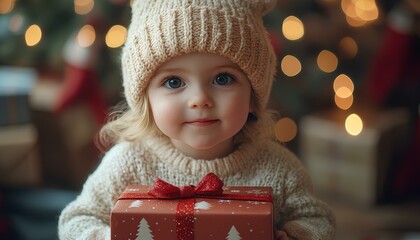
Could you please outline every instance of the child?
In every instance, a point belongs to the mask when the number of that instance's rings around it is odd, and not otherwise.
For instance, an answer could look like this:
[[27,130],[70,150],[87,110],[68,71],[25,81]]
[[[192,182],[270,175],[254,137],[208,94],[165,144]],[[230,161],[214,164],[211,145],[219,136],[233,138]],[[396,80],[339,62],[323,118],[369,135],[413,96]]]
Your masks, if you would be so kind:
[[273,7],[275,1],[237,0],[135,0],[132,7],[132,20],[122,55],[123,84],[128,107],[102,128],[100,135],[101,143],[110,148],[95,172],[87,180],[79,197],[62,211],[59,221],[59,235],[61,239],[111,239],[109,223],[111,209],[126,186],[132,184],[153,185],[157,177],[178,186],[196,184],[206,173],[213,172],[221,178],[226,185],[272,186],[274,190],[274,202],[276,218],[277,239],[332,239],[334,234],[334,219],[328,207],[313,196],[308,175],[300,161],[282,145],[275,141],[273,134],[273,122],[266,107],[276,66],[276,59],[263,25],[262,16]]

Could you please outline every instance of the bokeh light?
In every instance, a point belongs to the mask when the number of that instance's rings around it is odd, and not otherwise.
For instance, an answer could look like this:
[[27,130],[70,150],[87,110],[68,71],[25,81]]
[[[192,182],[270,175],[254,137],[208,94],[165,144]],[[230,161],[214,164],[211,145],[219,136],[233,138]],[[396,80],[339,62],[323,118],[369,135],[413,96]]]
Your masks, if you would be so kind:
[[96,37],[96,33],[94,28],[90,25],[84,25],[79,31],[77,37],[77,41],[79,46],[82,47],[90,47],[95,41]]
[[346,110],[350,108],[353,104],[353,95],[348,96],[347,98],[343,98],[335,94],[335,103],[337,107],[343,110]]
[[298,18],[294,16],[289,16],[283,21],[282,28],[283,35],[284,35],[286,39],[291,40],[297,40],[303,37],[304,33],[304,26],[301,20]]
[[287,55],[282,59],[281,64],[281,68],[284,74],[290,77],[295,76],[301,72],[302,68],[300,61],[295,57],[291,55]]
[[42,33],[41,29],[38,25],[34,24],[35,25],[32,25],[26,30],[25,35],[25,39],[27,46],[34,46],[38,44],[41,41],[42,37]]
[[123,26],[119,25],[115,25],[111,27],[107,33],[105,39],[106,45],[111,48],[117,48],[121,46],[125,43],[127,33],[127,29]]
[[76,14],[83,15],[87,14],[92,11],[92,10],[94,7],[94,0],[74,0],[74,10]]
[[281,142],[288,142],[292,140],[296,137],[297,133],[297,126],[296,122],[292,119],[288,117],[284,117],[277,121],[275,125],[275,132],[277,139]]
[[367,24],[367,21],[360,19],[356,18],[352,18],[348,16],[346,16],[346,20],[349,25],[353,27],[359,27],[363,26]]
[[340,75],[336,77],[333,83],[333,88],[335,92],[335,94],[342,98],[346,98],[353,94],[354,88],[354,86],[353,82],[348,76],[344,74],[340,74]]
[[327,50],[324,50],[320,52],[317,58],[317,63],[319,68],[323,71],[327,73],[331,73],[331,72],[335,71],[338,65],[338,59],[335,54]]
[[349,37],[344,37],[344,38],[340,40],[339,45],[340,50],[346,58],[351,59],[355,57],[357,55],[358,51],[358,46],[356,42],[353,38]]
[[14,8],[15,0],[0,0],[0,14],[6,14],[10,13],[13,9]]
[[356,136],[360,134],[362,132],[363,128],[363,124],[362,120],[358,115],[353,113],[354,114],[350,114],[346,119],[345,124],[345,128],[347,132],[351,135]]
[[379,10],[376,4],[375,0],[341,0],[341,7],[346,16],[346,19],[349,25],[356,27],[362,26],[370,22],[377,20],[379,15]]

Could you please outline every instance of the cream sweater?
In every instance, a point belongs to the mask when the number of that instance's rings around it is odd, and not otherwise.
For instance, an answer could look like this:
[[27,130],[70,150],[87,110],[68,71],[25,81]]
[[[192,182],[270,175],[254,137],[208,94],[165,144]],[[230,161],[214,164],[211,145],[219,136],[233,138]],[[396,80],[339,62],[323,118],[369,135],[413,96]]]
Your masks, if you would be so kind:
[[246,186],[273,186],[276,222],[277,228],[286,231],[290,239],[320,239],[324,240],[333,239],[334,231],[334,217],[326,205],[314,197],[308,175],[299,159],[283,146],[277,142],[260,140],[242,144],[231,154],[223,158],[211,160],[198,160],[187,156],[178,151],[167,139],[149,139],[145,143],[130,143],[126,142],[115,145],[104,157],[96,170],[87,180],[80,195],[63,210],[59,219],[59,237],[64,240],[77,239],[111,239],[109,223],[111,210],[119,196],[127,185],[132,184],[152,185],[159,178],[178,186],[196,184],[209,172],[213,172],[223,180],[226,186],[233,185]]

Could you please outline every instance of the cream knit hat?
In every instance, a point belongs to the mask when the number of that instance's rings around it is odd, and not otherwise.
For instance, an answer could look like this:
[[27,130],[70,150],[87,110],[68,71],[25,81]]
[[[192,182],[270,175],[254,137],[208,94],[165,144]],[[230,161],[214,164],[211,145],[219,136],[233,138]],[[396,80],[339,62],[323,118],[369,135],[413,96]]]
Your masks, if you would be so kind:
[[160,65],[166,61],[181,54],[200,52],[214,53],[226,57],[239,66],[249,78],[259,105],[264,108],[267,104],[276,67],[276,58],[265,29],[263,25],[262,16],[275,5],[276,0],[134,0],[132,7],[132,17],[126,42],[122,52],[122,62],[123,82],[126,99],[131,108],[135,107],[149,80]]

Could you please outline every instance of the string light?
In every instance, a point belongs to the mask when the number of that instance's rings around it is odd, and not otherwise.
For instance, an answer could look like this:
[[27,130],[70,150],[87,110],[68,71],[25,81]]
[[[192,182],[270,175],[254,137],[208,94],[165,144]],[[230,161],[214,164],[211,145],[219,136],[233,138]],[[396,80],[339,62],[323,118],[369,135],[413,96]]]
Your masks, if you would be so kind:
[[335,71],[338,65],[338,59],[335,54],[327,50],[324,50],[320,52],[317,58],[317,63],[319,68],[323,71],[327,73],[329,73]]
[[26,30],[25,35],[25,39],[27,46],[33,46],[37,45],[40,41],[42,37],[42,33],[41,29],[38,25],[34,24],[35,25],[32,25]]
[[360,134],[362,132],[363,128],[363,124],[362,120],[358,115],[353,113],[354,114],[350,114],[346,119],[345,124],[345,128],[347,132],[351,135],[356,136]]
[[352,106],[353,102],[353,95],[347,96],[349,97],[343,98],[341,97],[336,94],[335,95],[334,100],[337,107],[338,107],[343,110],[347,110],[348,109]]
[[96,33],[94,28],[90,25],[84,25],[79,31],[77,37],[77,41],[79,46],[82,47],[90,47],[95,41],[96,37]]
[[15,0],[0,0],[0,14],[6,14],[10,13],[13,9],[15,4]]
[[379,10],[376,4],[375,0],[341,0],[341,7],[346,16],[346,20],[348,24],[354,27],[359,27],[364,25],[370,22],[377,20],[379,15]]
[[111,48],[117,48],[123,45],[126,39],[127,31],[127,29],[123,26],[119,25],[115,25],[110,28],[105,37],[105,41],[107,46]]
[[282,59],[281,64],[281,68],[284,74],[290,77],[295,76],[301,72],[302,67],[300,61],[295,57],[291,55],[287,55]]
[[74,0],[74,10],[76,14],[83,15],[87,14],[92,11],[92,10],[94,6],[94,1],[92,0]]
[[339,97],[344,98],[345,98],[352,94],[354,90],[354,86],[353,82],[348,76],[344,74],[340,74],[340,75],[336,77],[333,83],[333,88],[335,92]]
[[349,25],[353,27],[359,27],[363,26],[367,24],[367,21],[357,18],[353,18],[349,16],[346,16],[346,20]]
[[357,55],[358,51],[358,46],[356,42],[353,38],[349,37],[344,37],[344,38],[340,40],[339,46],[340,50],[348,59],[352,59],[353,58]]
[[304,26],[301,20],[294,16],[289,16],[283,21],[282,30],[283,34],[287,40],[297,40],[303,37],[304,33]]
[[277,139],[281,142],[288,142],[292,140],[296,137],[297,133],[297,125],[294,120],[288,117],[284,117],[277,121],[275,125],[275,132]]
[[348,76],[344,74],[340,74],[340,75],[336,77],[333,83],[333,87],[335,94],[335,102],[338,107],[344,110],[350,108],[353,103],[353,96],[354,86],[353,82]]

